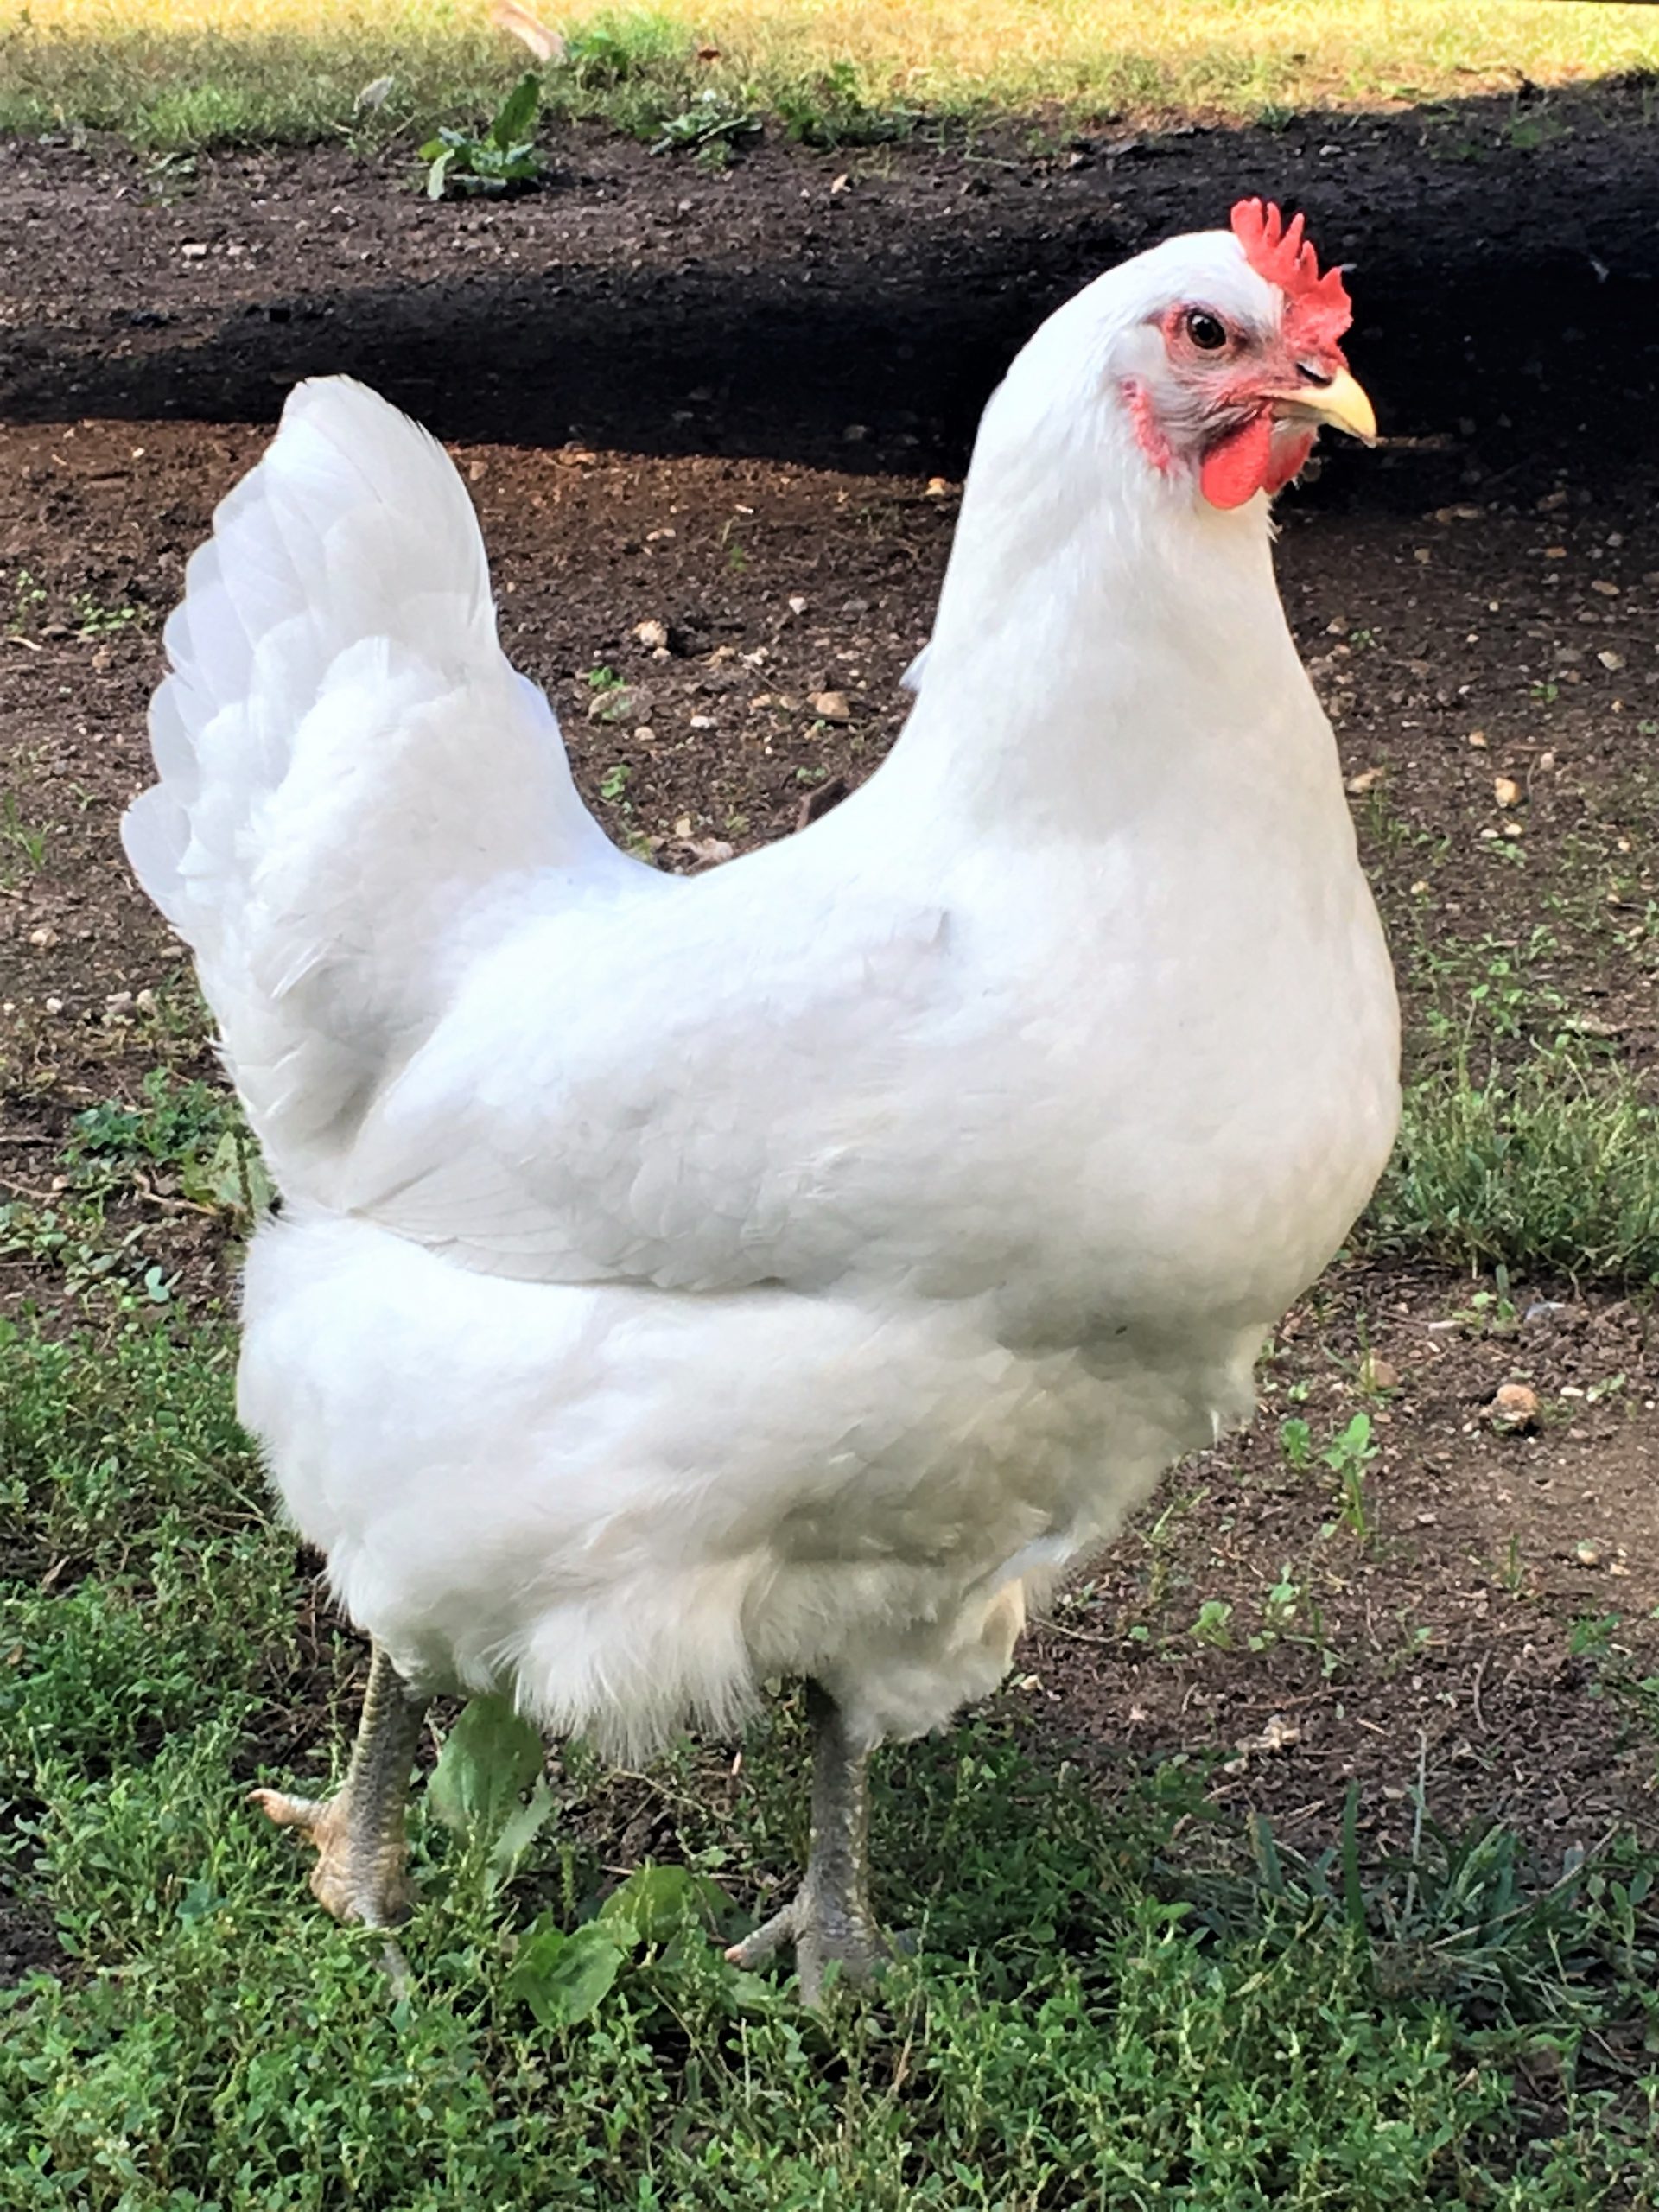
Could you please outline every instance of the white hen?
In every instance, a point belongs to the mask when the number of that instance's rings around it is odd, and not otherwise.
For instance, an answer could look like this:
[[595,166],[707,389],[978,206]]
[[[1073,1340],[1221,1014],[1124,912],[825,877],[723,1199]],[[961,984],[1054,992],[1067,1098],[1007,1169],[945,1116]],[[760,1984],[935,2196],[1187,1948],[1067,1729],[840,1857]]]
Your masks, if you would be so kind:
[[379,1649],[359,1753],[338,1801],[266,1800],[319,1841],[318,1894],[343,1915],[385,1922],[402,1902],[402,1806],[421,1702],[436,1688],[505,1690],[543,1725],[640,1752],[688,1716],[728,1728],[772,1675],[811,1679],[818,1761],[812,1853],[802,1893],[741,1955],[792,1937],[809,1990],[830,1956],[858,1972],[875,1953],[863,1870],[863,1766],[873,1745],[931,1729],[1000,1680],[1033,1593],[1110,1534],[1173,1458],[1247,1414],[1262,1336],[1330,1256],[1372,1187],[1395,1126],[1397,1033],[1390,969],[1357,853],[1330,729],[1294,651],[1270,571],[1268,494],[1296,471],[1322,421],[1370,435],[1370,410],[1342,361],[1346,296],[1274,212],[1249,203],[1229,231],[1178,238],[1103,276],[1038,330],[985,412],[918,700],[893,755],[847,804],[799,836],[686,881],[620,855],[577,799],[548,705],[499,653],[483,549],[466,493],[437,445],[370,392],[343,380],[304,385],[191,566],[151,723],[161,783],[133,804],[125,842],[138,877],[194,949],[230,1066],[287,1205],[249,1257],[239,1401],[290,1513]]

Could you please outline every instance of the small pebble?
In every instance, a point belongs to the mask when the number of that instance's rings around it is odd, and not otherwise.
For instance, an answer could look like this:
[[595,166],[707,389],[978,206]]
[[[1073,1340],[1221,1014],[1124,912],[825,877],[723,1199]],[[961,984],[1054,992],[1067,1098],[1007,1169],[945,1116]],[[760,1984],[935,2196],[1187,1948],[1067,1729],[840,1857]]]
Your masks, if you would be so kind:
[[1488,1410],[1489,1424],[1500,1433],[1522,1433],[1532,1428],[1537,1420],[1539,1403],[1535,1392],[1524,1383],[1512,1382],[1502,1384],[1494,1395]]

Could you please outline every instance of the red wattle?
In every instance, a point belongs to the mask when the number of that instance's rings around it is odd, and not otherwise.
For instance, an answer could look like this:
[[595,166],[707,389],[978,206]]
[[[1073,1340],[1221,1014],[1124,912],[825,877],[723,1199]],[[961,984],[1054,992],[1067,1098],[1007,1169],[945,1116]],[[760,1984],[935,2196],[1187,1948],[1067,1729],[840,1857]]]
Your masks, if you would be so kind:
[[1271,467],[1272,420],[1265,410],[1211,448],[1200,466],[1200,485],[1205,496],[1216,508],[1230,509],[1242,505],[1257,492],[1268,486]]
[[1276,493],[1293,480],[1306,463],[1313,446],[1316,432],[1311,429],[1282,441],[1279,459],[1270,465],[1265,486],[1269,493]]

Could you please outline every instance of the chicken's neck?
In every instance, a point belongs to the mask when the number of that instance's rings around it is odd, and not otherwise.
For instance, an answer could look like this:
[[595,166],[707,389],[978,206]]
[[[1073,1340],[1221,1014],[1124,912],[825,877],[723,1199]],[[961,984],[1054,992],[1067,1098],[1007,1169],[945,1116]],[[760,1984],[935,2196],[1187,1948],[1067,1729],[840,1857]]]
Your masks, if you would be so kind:
[[1131,442],[1094,452],[1071,473],[1060,496],[1031,500],[1032,474],[992,454],[975,462],[914,712],[883,776],[909,817],[944,815],[1014,837],[1090,838],[1160,804],[1227,804],[1230,791],[1280,785],[1325,787],[1336,774],[1329,732],[1294,652],[1274,586],[1264,502],[1222,514],[1156,474]]

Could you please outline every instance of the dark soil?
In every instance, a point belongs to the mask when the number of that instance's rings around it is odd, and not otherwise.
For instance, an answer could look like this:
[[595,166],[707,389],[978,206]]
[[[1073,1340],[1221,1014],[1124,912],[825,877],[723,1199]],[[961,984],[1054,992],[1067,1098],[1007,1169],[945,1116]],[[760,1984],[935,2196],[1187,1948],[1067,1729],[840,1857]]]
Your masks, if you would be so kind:
[[[1496,957],[1547,925],[1551,984],[1638,1070],[1652,1066],[1659,453],[1659,149],[1639,87],[1586,97],[1077,144],[1047,159],[908,148],[818,156],[766,147],[721,176],[585,133],[559,140],[549,188],[500,207],[427,205],[401,162],[318,153],[204,157],[187,180],[116,149],[0,144],[0,997],[5,1003],[0,1182],[48,1196],[68,1116],[136,1088],[166,1043],[177,950],[127,880],[114,833],[119,806],[148,777],[142,720],[184,562],[300,375],[346,369],[375,382],[455,445],[491,543],[510,651],[556,700],[583,786],[613,832],[683,869],[785,831],[869,772],[903,721],[898,676],[926,635],[975,414],[1011,351],[1052,304],[1102,267],[1168,231],[1215,224],[1245,191],[1302,204],[1326,256],[1355,263],[1352,354],[1390,439],[1379,454],[1340,451],[1282,504],[1286,605],[1336,721],[1361,828],[1414,1005],[1433,984],[1432,958]],[[1659,1590],[1658,1372],[1643,1307],[1558,1283],[1513,1284],[1502,1310],[1455,1276],[1350,1262],[1287,1325],[1252,1437],[1176,1474],[1159,1504],[1030,1644],[1015,1699],[1047,1736],[1138,1755],[1221,1752],[1215,1795],[1261,1807],[1301,1847],[1329,1842],[1352,1776],[1378,1842],[1402,1842],[1419,1778],[1442,1821],[1515,1821],[1551,1857],[1654,1811],[1654,1754],[1631,1726]],[[151,1248],[201,1297],[228,1287],[224,1233],[161,1181],[129,1201]],[[1277,1427],[1294,1413],[1322,1444],[1362,1408],[1376,1425],[1363,1533],[1341,1522],[1334,1473],[1287,1464]],[[1538,1394],[1534,1431],[1497,1433],[1489,1402],[1511,1379]],[[0,1258],[0,1293],[52,1300],[57,1284]],[[1368,1393],[1358,1373],[1367,1349],[1395,1378]],[[295,1685],[293,1708],[325,1725],[315,1685]]]
[[13,1903],[0,1896],[0,1990],[10,1986],[36,1973],[58,1974],[66,1961],[47,1915],[35,1907]]

